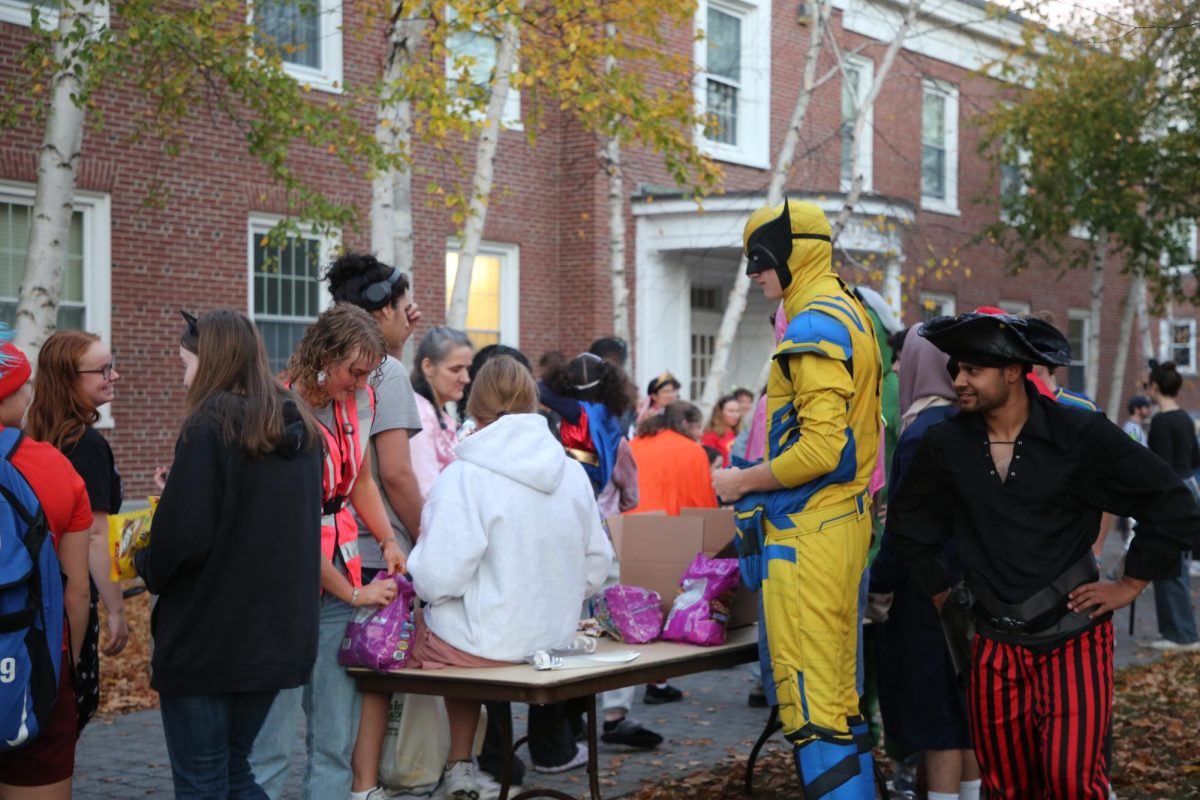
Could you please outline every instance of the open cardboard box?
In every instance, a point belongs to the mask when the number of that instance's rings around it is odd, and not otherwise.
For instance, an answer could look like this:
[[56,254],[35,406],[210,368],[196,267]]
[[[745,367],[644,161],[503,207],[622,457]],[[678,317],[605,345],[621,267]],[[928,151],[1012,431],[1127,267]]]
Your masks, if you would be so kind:
[[[662,598],[664,614],[668,613],[679,588],[679,579],[700,551],[711,556],[737,558],[732,543],[735,532],[733,510],[684,508],[679,516],[668,516],[661,511],[610,517],[608,523],[620,564],[620,579],[622,584],[641,587],[658,592]],[[731,605],[728,629],[756,623],[758,619],[758,597],[740,584]]]

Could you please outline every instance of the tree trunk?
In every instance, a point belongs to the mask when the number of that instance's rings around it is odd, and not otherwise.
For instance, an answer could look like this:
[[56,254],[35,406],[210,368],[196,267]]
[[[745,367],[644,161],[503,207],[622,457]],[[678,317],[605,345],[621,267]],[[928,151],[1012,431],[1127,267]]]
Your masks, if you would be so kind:
[[1101,337],[1103,316],[1103,299],[1108,243],[1108,236],[1106,230],[1099,230],[1093,243],[1092,276],[1090,294],[1089,327],[1087,341],[1087,357],[1085,363],[1086,374],[1085,391],[1088,396],[1094,399],[1098,397]]
[[409,7],[403,2],[394,3],[388,36],[389,49],[377,111],[376,138],[391,161],[386,169],[377,171],[372,182],[371,231],[371,248],[379,260],[411,275],[413,267],[413,249],[411,171],[412,149],[412,110],[410,101],[398,93],[398,88],[422,40],[426,23],[423,17],[427,5],[419,0]]
[[[623,178],[620,139],[614,134],[606,141],[601,159],[608,178],[608,207],[613,331],[614,335],[627,343],[630,339],[628,297],[629,293],[626,278],[626,237]],[[616,59],[610,55],[605,60],[605,73],[610,73],[616,68]],[[610,22],[606,27],[607,36],[611,39],[615,36],[615,26]],[[615,124],[619,125],[621,120],[616,120]]]
[[[468,311],[471,278],[473,266],[482,238],[494,174],[494,161],[503,122],[503,115],[510,85],[510,79],[519,44],[519,29],[517,25],[517,15],[513,14],[506,19],[499,45],[490,96],[477,147],[475,170],[455,279],[446,318],[448,327],[464,330]],[[518,14],[523,6],[523,0],[518,0],[516,10]]]
[[604,149],[603,161],[608,178],[608,204],[610,259],[613,312],[613,335],[627,342],[630,338],[628,297],[629,293],[626,278],[626,236],[623,179],[621,163],[621,151],[619,139],[614,136],[607,140]]
[[1132,342],[1133,323],[1138,304],[1138,297],[1144,290],[1144,276],[1138,272],[1131,280],[1122,305],[1122,313],[1119,331],[1118,349],[1111,376],[1108,400],[1106,405],[1108,417],[1114,422],[1119,422],[1124,405],[1123,400],[1124,386],[1129,352]]
[[[63,0],[59,8],[58,37],[54,44],[55,72],[37,171],[37,181],[25,267],[15,319],[15,343],[34,361],[44,340],[54,332],[65,264],[85,115],[84,107],[73,98],[80,96],[88,62],[78,57],[97,25],[89,0]],[[80,36],[77,27],[86,35]]]
[[851,132],[850,145],[851,160],[850,165],[852,180],[841,209],[831,224],[831,238],[835,243],[850,217],[861,195],[863,184],[863,176],[860,168],[858,142],[864,134],[869,110],[873,107],[892,68],[908,32],[915,20],[920,4],[919,0],[909,0],[902,22],[893,39],[890,43],[873,78],[871,86],[862,102],[858,104]]
[[[801,131],[816,83],[817,69],[822,43],[823,26],[831,11],[831,0],[824,0],[810,4],[809,40],[801,88],[782,144],[773,169],[767,192],[767,205],[775,205],[782,201],[787,178],[793,162]],[[746,272],[747,260],[743,252],[738,265],[733,288],[730,293],[714,345],[714,352],[700,402],[702,408],[709,409],[715,404],[727,379],[728,365],[732,344],[744,313],[751,281]]]
[[1147,294],[1148,290],[1145,280],[1143,279],[1137,299],[1137,309],[1140,351],[1144,363],[1155,357],[1155,353],[1151,329],[1151,321],[1148,306]]

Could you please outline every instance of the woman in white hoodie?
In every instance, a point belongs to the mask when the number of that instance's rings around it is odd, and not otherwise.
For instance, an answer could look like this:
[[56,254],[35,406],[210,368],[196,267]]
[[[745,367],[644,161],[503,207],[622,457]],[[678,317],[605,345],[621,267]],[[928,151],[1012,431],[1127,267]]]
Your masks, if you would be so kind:
[[[442,472],[425,504],[421,523],[422,535],[407,562],[417,594],[429,605],[417,615],[412,665],[428,669],[449,666],[497,666],[517,662],[536,651],[568,646],[576,632],[579,606],[603,585],[613,554],[602,527],[591,484],[581,465],[568,458],[537,411],[538,391],[529,370],[504,355],[488,362],[477,376],[467,410],[480,429],[457,447],[457,460]],[[471,798],[478,791],[471,747],[479,715],[480,701],[445,698],[451,729],[451,746],[444,782],[446,798]]]

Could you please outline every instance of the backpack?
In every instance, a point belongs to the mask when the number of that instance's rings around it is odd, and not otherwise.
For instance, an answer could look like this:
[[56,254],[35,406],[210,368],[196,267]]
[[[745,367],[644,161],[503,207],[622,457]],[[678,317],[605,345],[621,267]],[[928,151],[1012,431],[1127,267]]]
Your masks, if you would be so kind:
[[23,476],[10,461],[23,437],[20,431],[11,427],[0,431],[0,451],[6,454],[0,462],[0,753],[16,750],[32,741],[47,723],[58,694],[63,652],[64,622],[64,589],[61,568],[40,502]]

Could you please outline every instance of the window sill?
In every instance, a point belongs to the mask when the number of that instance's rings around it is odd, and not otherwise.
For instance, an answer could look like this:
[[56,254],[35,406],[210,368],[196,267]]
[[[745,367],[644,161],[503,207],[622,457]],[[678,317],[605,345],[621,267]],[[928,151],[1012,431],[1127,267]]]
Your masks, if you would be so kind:
[[957,205],[949,203],[945,201],[933,198],[922,197],[921,202],[921,210],[950,216],[961,217],[961,212]]
[[765,170],[771,166],[768,157],[764,154],[750,152],[744,149],[710,141],[702,138],[701,147],[703,154],[715,160]]
[[285,62],[283,66],[284,72],[302,85],[308,85],[314,90],[332,94],[341,95],[344,90],[342,85],[341,76],[302,66],[290,64]]

